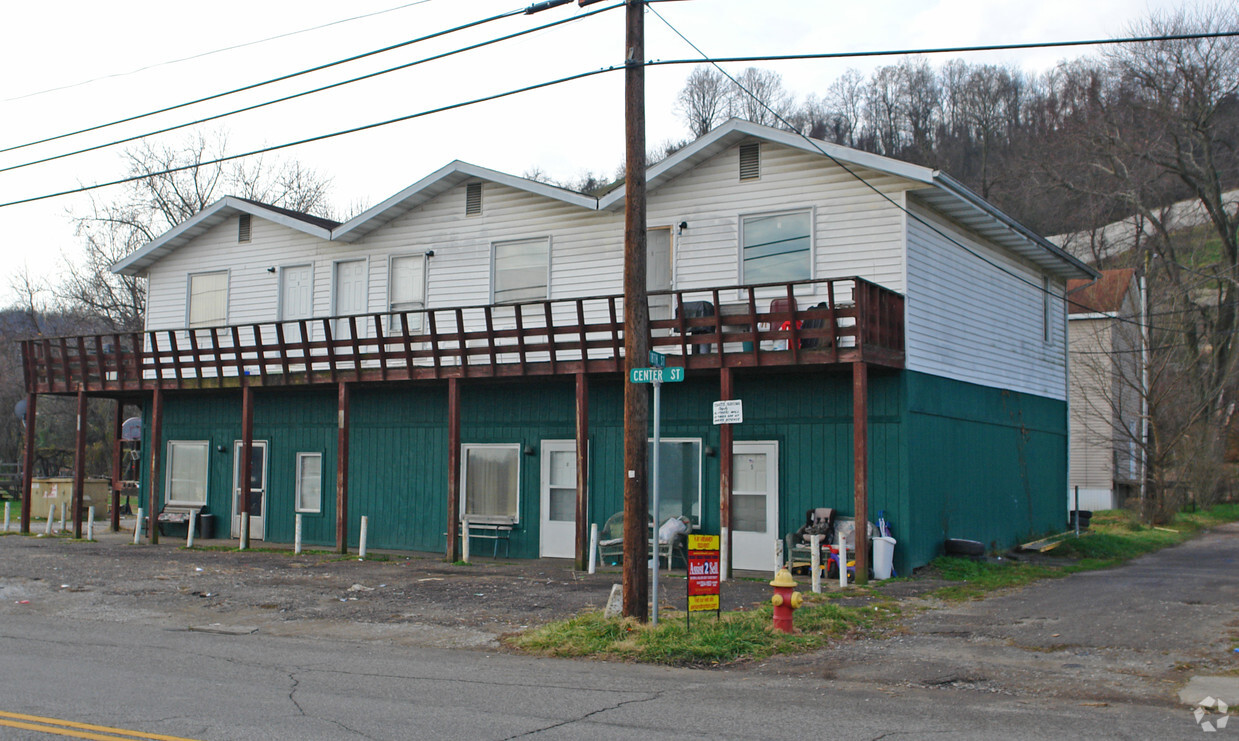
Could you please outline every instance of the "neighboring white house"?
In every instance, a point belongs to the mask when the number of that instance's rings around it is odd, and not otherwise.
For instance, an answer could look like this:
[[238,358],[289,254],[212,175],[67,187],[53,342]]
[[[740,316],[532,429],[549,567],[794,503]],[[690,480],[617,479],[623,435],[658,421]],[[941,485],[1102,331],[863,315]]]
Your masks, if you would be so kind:
[[1070,374],[1071,388],[1069,507],[1074,508],[1077,486],[1081,510],[1111,509],[1122,506],[1125,499],[1137,492],[1142,472],[1141,440],[1142,396],[1140,311],[1141,299],[1137,276],[1133,269],[1105,270],[1097,281],[1073,280],[1068,286]]

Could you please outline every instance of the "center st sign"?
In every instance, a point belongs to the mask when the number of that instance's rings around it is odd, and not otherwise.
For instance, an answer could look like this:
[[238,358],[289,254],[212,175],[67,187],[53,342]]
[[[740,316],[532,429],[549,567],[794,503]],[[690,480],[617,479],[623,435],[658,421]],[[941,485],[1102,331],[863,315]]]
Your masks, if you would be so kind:
[[672,367],[663,368],[631,368],[630,373],[630,383],[653,383],[658,382],[665,383],[682,382],[685,376],[684,367]]

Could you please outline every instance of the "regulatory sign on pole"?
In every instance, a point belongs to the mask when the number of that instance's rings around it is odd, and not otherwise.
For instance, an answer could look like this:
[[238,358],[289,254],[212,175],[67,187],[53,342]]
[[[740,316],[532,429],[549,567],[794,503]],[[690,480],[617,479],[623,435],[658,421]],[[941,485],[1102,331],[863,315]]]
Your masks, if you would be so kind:
[[724,424],[738,424],[743,422],[742,401],[740,400],[713,401],[713,424],[717,425]]

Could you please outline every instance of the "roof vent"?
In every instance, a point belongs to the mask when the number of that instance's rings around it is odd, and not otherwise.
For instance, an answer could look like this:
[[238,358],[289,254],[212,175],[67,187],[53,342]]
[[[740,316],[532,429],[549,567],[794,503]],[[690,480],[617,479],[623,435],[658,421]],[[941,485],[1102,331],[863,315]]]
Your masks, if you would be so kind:
[[238,243],[247,243],[251,241],[251,220],[252,218],[250,214],[243,214],[239,216],[238,227]]
[[469,183],[466,189],[466,208],[465,212],[467,216],[482,214],[482,183]]
[[739,178],[741,181],[758,179],[760,173],[759,144],[755,142],[741,145],[739,149]]

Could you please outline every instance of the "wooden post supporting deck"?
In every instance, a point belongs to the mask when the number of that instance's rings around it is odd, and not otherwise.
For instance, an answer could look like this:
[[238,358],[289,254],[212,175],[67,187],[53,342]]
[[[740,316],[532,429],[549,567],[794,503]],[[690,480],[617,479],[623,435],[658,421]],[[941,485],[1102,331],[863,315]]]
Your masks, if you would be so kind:
[[110,532],[119,532],[120,526],[119,498],[122,472],[122,447],[124,402],[118,399],[115,404],[113,419],[113,441],[110,494]]
[[[731,551],[730,547],[732,482],[733,464],[733,430],[731,424],[722,424],[720,428],[720,556],[720,578],[725,579],[731,577]],[[733,382],[731,368],[723,367],[720,371],[720,399],[725,401],[733,399]]]
[[458,546],[460,510],[460,401],[459,380],[454,377],[448,379],[448,478],[448,488],[446,560],[450,563],[460,560]]
[[29,534],[32,503],[32,486],[35,461],[37,394],[27,393],[27,400],[25,426],[25,444],[23,464],[23,474],[22,509],[20,517],[20,533]]
[[[251,481],[252,475],[253,429],[253,392],[246,376],[241,378],[242,401],[241,442],[239,473],[240,481],[240,511],[242,527],[247,527],[252,514],[250,501],[252,489]],[[243,544],[248,542],[248,533],[239,533]]]
[[[151,544],[157,544],[159,540],[158,527],[158,509],[157,504],[160,492],[160,479],[159,475],[162,423],[163,391],[157,384],[153,391],[152,396],[150,442],[150,462],[148,482],[147,515],[149,519],[148,536]],[[135,527],[140,528],[142,523],[138,522]]]
[[860,586],[868,583],[868,510],[867,487],[868,482],[867,383],[867,364],[861,360],[853,364],[853,433],[854,461],[855,558],[855,583]]
[[339,554],[347,553],[348,517],[347,475],[349,460],[349,420],[350,390],[347,383],[341,381],[338,385],[338,430],[337,453],[336,490],[336,549]]
[[77,395],[74,471],[72,503],[74,539],[81,539],[82,534],[83,492],[85,481],[85,442],[87,423],[87,397],[85,391],[79,387]]
[[575,524],[575,566],[578,571],[585,570],[588,556],[589,541],[588,524],[588,428],[589,418],[588,409],[589,393],[588,378],[583,372],[576,375],[575,395],[576,408],[576,501]]

